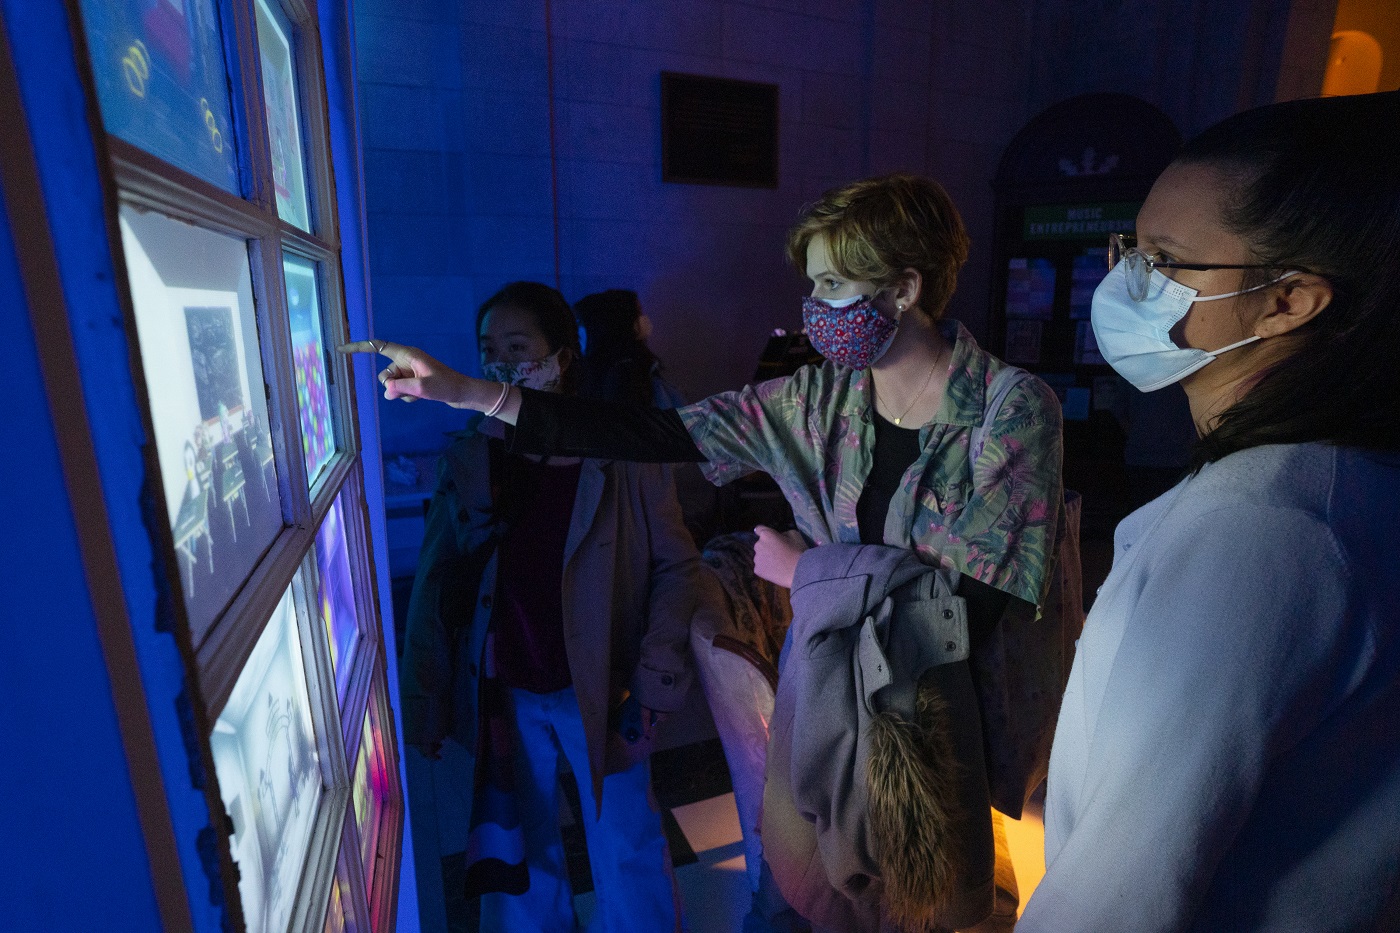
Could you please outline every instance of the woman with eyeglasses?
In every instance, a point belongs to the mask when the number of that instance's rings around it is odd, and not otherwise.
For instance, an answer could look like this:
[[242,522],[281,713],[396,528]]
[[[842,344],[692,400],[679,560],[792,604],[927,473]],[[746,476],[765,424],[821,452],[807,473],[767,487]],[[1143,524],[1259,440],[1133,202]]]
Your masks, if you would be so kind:
[[1187,479],[1119,524],[1113,569],[1099,592],[1078,647],[1055,738],[1046,807],[1046,873],[1016,929],[1028,931],[1375,931],[1400,929],[1400,726],[1400,415],[1400,94],[1297,101],[1242,113],[1194,138],[1158,179],[1137,218],[1137,244],[1114,243],[1115,265],[1094,296],[1091,316],[1101,352],[1114,368],[1144,392],[1181,382],[1201,437]]
[[[807,333],[827,363],[670,412],[533,393],[460,375],[412,347],[351,344],[347,352],[376,350],[393,361],[380,375],[388,397],[424,397],[475,409],[515,425],[512,441],[523,449],[622,459],[699,462],[717,485],[758,469],[774,476],[795,511],[797,533],[758,528],[757,575],[801,593],[803,554],[815,545],[888,546],[948,573],[965,601],[973,651],[1015,620],[1032,628],[1047,585],[1061,496],[1061,407],[1048,386],[986,354],[962,325],[943,316],[968,250],[968,238],[957,210],[939,184],[917,176],[893,175],[859,181],[829,192],[807,210],[788,238],[788,256],[813,282],[802,310]],[[867,786],[862,758],[847,770],[845,758],[777,766],[771,743],[764,817],[765,862],[791,905],[818,929],[874,932],[901,912],[923,929],[1008,930],[1015,920],[1016,890],[1008,859],[994,859],[995,824],[990,814],[981,721],[964,655],[959,686],[901,721],[920,732],[909,741],[909,783],[868,781],[873,793],[888,791],[943,815],[936,825],[886,819],[890,834],[874,841],[863,830],[846,837],[825,827],[841,822],[822,812],[822,850],[805,852],[812,826],[797,814],[777,830],[774,771],[812,776],[811,783],[844,795],[831,809],[859,810]],[[1053,689],[1004,700],[1025,709],[1046,741],[1054,712]],[[1016,816],[1040,774],[1010,777],[996,805]],[[762,895],[758,901],[771,929],[808,929]],[[832,746],[856,747],[856,711],[847,730],[837,729]],[[1039,670],[1051,659],[1006,657],[1018,671]],[[836,708],[825,708],[812,718],[840,722]],[[816,729],[819,722],[795,721],[793,731]],[[787,734],[775,717],[774,743]]]

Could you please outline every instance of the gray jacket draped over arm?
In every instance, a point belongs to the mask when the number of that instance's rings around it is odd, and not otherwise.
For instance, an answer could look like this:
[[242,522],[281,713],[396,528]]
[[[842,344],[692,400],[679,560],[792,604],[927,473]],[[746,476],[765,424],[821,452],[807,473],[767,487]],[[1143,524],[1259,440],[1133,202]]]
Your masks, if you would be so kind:
[[819,925],[854,931],[878,931],[882,916],[908,925],[930,920],[952,929],[984,920],[992,908],[994,858],[980,720],[967,659],[970,649],[964,600],[954,595],[948,573],[926,565],[910,550],[885,546],[832,544],[807,550],[799,561],[792,589],[794,620],[784,647],[769,748],[762,831],[766,858],[783,894],[801,914]]

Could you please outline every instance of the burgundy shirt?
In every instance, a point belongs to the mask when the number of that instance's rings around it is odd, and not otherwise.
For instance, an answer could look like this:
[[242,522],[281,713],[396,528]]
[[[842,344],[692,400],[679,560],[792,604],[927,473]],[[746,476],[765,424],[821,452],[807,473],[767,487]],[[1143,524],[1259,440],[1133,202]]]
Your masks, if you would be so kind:
[[549,466],[512,456],[508,469],[527,471],[520,479],[526,490],[534,490],[519,506],[518,518],[510,525],[499,546],[493,614],[497,676],[509,687],[547,694],[572,685],[566,651],[563,626],[562,577],[565,544],[571,524],[581,465]]

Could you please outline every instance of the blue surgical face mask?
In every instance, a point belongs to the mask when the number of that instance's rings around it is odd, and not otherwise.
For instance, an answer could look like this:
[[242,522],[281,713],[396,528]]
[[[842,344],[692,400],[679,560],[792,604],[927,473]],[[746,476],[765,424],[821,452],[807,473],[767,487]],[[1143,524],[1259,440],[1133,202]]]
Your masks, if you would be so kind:
[[1256,291],[1296,274],[1291,271],[1263,285],[1223,294],[1200,297],[1197,291],[1170,278],[1153,268],[1147,294],[1141,302],[1131,298],[1127,288],[1126,263],[1120,263],[1101,281],[1094,294],[1091,307],[1091,321],[1100,354],[1112,368],[1141,391],[1151,392],[1177,382],[1207,365],[1223,354],[1261,339],[1255,335],[1215,350],[1178,347],[1171,338],[1170,331],[1189,311],[1193,303],[1220,300]]

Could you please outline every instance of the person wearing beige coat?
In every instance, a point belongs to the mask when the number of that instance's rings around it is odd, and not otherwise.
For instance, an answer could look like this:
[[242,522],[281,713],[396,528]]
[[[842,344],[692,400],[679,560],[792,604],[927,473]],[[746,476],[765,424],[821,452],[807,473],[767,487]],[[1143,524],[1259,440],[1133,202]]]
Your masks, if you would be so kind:
[[[457,437],[442,459],[408,614],[401,681],[405,741],[432,758],[448,737],[466,747],[472,759],[468,893],[482,893],[482,930],[573,930],[576,923],[557,819],[559,755],[567,760],[576,777],[597,900],[591,930],[680,930],[680,910],[658,808],[650,792],[649,756],[655,723],[680,707],[694,674],[687,641],[701,562],[682,520],[669,475],[659,466],[588,459],[553,461],[511,454],[496,422],[481,419]],[[483,311],[483,348],[494,319]],[[531,290],[513,300],[530,310]]]

